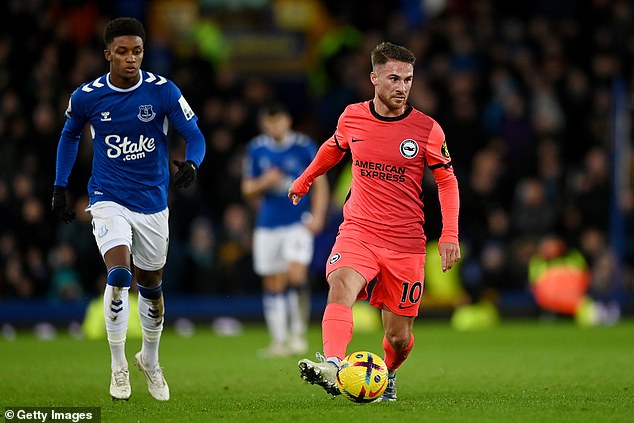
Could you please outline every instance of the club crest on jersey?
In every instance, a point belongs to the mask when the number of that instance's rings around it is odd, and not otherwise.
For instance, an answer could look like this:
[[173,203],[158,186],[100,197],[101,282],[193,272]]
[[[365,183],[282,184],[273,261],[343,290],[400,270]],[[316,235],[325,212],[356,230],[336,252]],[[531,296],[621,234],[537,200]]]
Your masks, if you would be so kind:
[[332,255],[329,260],[329,264],[334,264],[340,260],[341,256],[339,253],[336,253]]
[[136,116],[143,122],[148,122],[152,120],[156,115],[152,108],[152,105],[143,105],[139,106],[139,114]]
[[441,146],[441,152],[442,156],[446,158],[450,158],[450,156],[446,142],[444,140]]
[[413,158],[417,156],[419,150],[419,146],[414,140],[410,139],[405,139],[400,145],[400,151],[403,156],[408,159]]

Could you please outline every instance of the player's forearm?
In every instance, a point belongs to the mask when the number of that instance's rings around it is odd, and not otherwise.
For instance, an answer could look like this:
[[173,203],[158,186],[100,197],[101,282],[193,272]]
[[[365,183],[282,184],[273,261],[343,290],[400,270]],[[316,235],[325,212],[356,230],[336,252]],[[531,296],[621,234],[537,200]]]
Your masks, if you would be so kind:
[[325,175],[322,175],[315,180],[312,190],[311,197],[311,213],[315,224],[314,227],[318,228],[317,232],[322,229],[325,223],[327,213],[330,194],[328,181]]
[[68,185],[68,180],[77,156],[80,136],[78,135],[74,136],[64,129],[60,138],[57,151],[56,168],[56,176],[54,185],[65,187]]
[[440,169],[435,175],[438,187],[438,192],[443,224],[442,233],[439,242],[448,242],[458,244],[458,225],[460,201],[459,196],[459,190],[457,180],[453,172],[446,169]]
[[256,199],[263,195],[266,191],[270,189],[268,184],[263,177],[259,177],[261,178],[243,179],[242,183],[241,188],[243,196],[249,199]]
[[245,175],[243,179],[242,188],[243,195],[249,198],[256,198],[268,191],[283,193],[287,192],[292,179],[277,167],[271,167],[259,176],[257,177],[249,177]]
[[324,174],[339,162],[345,154],[337,145],[333,138],[331,137],[320,147],[315,157],[309,166],[304,171],[300,177],[296,179],[293,185],[293,190],[295,194],[302,196],[306,194],[317,177]]
[[205,156],[206,150],[206,143],[203,134],[197,127],[184,134],[182,134],[186,142],[185,161],[192,161],[199,168]]

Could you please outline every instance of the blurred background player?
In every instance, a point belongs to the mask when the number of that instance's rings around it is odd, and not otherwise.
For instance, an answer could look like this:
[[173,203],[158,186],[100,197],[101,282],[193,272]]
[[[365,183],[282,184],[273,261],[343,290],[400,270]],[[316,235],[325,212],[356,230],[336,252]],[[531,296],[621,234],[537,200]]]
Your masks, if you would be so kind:
[[93,169],[88,185],[89,203],[88,210],[92,216],[93,233],[107,269],[107,282],[104,293],[104,313],[111,358],[111,378],[110,393],[113,399],[129,399],[131,391],[125,345],[130,310],[128,293],[134,273],[140,295],[138,308],[143,334],[142,348],[135,356],[135,364],[145,375],[150,393],[156,400],[169,400],[170,393],[158,360],[158,349],[164,321],[164,306],[162,288],[162,277],[167,255],[169,238],[167,197],[170,178],[168,135],[168,120],[186,142],[185,162],[173,161],[178,169],[173,182],[177,188],[186,188],[194,182],[205,153],[205,140],[197,125],[197,118],[175,84],[163,77],[140,69],[144,53],[145,32],[142,24],[134,18],[117,18],[107,24],[104,31],[105,58],[109,63],[109,73],[76,89],[71,96],[66,113],[66,120],[58,145],[52,210],[67,223],[74,219],[75,213],[67,206],[65,193],[69,177],[77,156],[79,143],[84,125],[90,125],[93,148]]
[[323,356],[318,352],[319,363],[304,359],[298,362],[301,377],[310,383],[319,385],[332,395],[339,394],[336,375],[353,333],[352,305],[357,301],[368,297],[368,283],[376,280],[369,303],[381,309],[384,330],[383,347],[388,371],[388,386],[381,400],[396,401],[396,371],[407,358],[415,343],[412,330],[423,291],[426,237],[424,232],[423,195],[423,178],[425,166],[429,167],[437,183],[442,216],[442,232],[438,245],[443,273],[451,268],[461,257],[458,236],[459,192],[443,130],[435,120],[411,106],[407,101],[413,81],[415,57],[408,49],[385,41],[376,46],[371,53],[372,70],[369,78],[374,88],[374,99],[349,105],[340,116],[335,133],[320,148],[313,162],[291,186],[288,195],[294,204],[298,204],[316,178],[331,169],[349,150],[352,157],[352,178],[349,195],[343,210],[344,218],[326,266],[326,272],[329,288],[327,304],[322,321]]
[[252,201],[257,210],[253,241],[254,270],[262,278],[264,316],[272,341],[268,348],[260,352],[263,357],[276,357],[305,353],[308,347],[305,334],[310,312],[309,300],[308,267],[313,257],[314,235],[323,229],[329,198],[329,187],[326,177],[318,178],[315,182],[311,199],[300,207],[295,207],[287,201],[288,187],[294,179],[298,177],[315,156],[317,147],[309,137],[292,129],[292,116],[281,103],[272,102],[263,106],[259,112],[259,122],[262,133],[251,140],[247,146],[242,184],[242,194]]

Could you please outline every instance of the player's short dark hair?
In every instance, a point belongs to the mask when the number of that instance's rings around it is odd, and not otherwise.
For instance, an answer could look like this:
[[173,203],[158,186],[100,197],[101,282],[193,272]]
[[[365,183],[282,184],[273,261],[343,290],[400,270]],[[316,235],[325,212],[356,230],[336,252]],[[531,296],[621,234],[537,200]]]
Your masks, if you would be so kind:
[[412,52],[405,47],[388,42],[381,42],[371,51],[371,56],[372,70],[378,65],[384,64],[391,60],[393,60],[408,63],[415,65],[416,58]]
[[282,114],[286,115],[290,115],[288,108],[282,103],[278,101],[271,101],[262,105],[259,109],[259,114],[260,118]]
[[106,46],[107,46],[113,41],[115,37],[128,35],[137,36],[145,43],[145,31],[142,23],[137,19],[129,17],[119,17],[108,22],[104,30],[103,39]]

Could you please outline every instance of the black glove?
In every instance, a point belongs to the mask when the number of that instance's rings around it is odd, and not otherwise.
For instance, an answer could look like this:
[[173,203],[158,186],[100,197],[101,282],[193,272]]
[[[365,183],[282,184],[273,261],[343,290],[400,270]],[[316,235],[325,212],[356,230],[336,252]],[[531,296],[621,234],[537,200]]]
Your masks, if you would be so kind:
[[54,214],[66,223],[69,223],[76,218],[76,213],[68,208],[66,200],[66,188],[64,187],[55,185],[53,194],[52,203],[52,210]]
[[198,169],[194,162],[190,160],[183,162],[177,160],[173,160],[173,162],[178,168],[178,170],[174,177],[174,186],[179,189],[188,187],[195,181],[197,177]]

